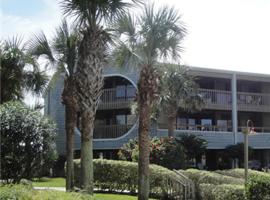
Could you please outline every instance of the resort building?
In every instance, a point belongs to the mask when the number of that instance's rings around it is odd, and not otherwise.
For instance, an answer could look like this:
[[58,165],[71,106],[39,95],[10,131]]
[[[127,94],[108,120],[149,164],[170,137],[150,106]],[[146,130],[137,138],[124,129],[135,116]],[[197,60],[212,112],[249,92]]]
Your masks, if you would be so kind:
[[[243,142],[243,134],[241,132],[246,125],[248,119],[252,120],[256,134],[249,136],[249,144],[255,151],[254,155],[252,159],[257,161],[261,167],[266,167],[270,168],[270,75],[230,71],[191,67],[189,72],[196,77],[196,80],[200,87],[200,92],[204,99],[205,105],[201,111],[194,113],[187,113],[179,110],[178,116],[175,120],[175,136],[187,133],[196,135],[207,140],[206,165],[208,169],[217,169],[220,158],[218,154],[228,146]],[[131,106],[134,101],[139,73],[135,71],[117,68],[111,68],[109,67],[105,69],[104,75],[105,79],[103,92],[96,116],[94,135],[94,152],[96,156],[102,155],[107,158],[114,158],[117,152],[123,144],[136,137],[138,133],[138,123],[137,116],[131,113]],[[61,103],[61,95],[63,87],[63,81],[64,77],[59,77],[55,82],[51,88],[49,88],[45,98],[45,113],[53,118],[56,122],[58,126],[57,147],[59,154],[65,154],[65,132],[64,107]],[[151,128],[151,136],[161,137],[168,135],[165,116],[161,115],[156,122],[153,122]],[[77,128],[74,142],[75,150],[80,150],[80,132]]]

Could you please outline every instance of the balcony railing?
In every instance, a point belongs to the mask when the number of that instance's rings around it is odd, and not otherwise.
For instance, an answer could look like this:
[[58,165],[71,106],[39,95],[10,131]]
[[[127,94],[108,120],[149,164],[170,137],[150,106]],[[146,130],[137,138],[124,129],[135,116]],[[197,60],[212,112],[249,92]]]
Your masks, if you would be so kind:
[[100,97],[99,109],[111,109],[128,108],[133,100],[134,100],[135,94],[135,90],[137,90],[133,87],[127,87],[127,88],[120,90],[116,88],[103,89],[103,92],[101,98]]
[[[253,111],[270,112],[270,94],[259,93],[255,93],[237,92],[237,98],[238,110],[243,111]],[[232,107],[232,96],[231,91],[220,90],[204,89],[199,89],[199,91],[202,95],[205,101],[205,108],[208,109],[219,109],[230,110]]]
[[199,89],[200,94],[203,96],[205,103],[205,108],[214,109],[231,109],[231,101],[232,103],[231,92],[229,91],[218,90],[206,89]]
[[94,130],[94,139],[100,139],[117,138],[123,135],[129,131],[133,125],[97,125]]
[[270,110],[270,94],[256,93],[249,93],[243,92],[239,92],[237,93],[238,105],[238,109],[241,110],[260,111],[265,111],[269,112]]
[[[174,124],[175,130],[191,131],[200,131],[205,132],[203,131],[221,132],[232,132],[232,126],[226,126],[208,125],[201,125],[195,124],[197,125],[185,124]],[[270,127],[254,127],[254,131],[258,133],[270,133]],[[167,124],[160,124],[158,125],[159,129],[168,129]],[[238,127],[238,132],[242,132],[243,128],[246,128],[244,127]]]

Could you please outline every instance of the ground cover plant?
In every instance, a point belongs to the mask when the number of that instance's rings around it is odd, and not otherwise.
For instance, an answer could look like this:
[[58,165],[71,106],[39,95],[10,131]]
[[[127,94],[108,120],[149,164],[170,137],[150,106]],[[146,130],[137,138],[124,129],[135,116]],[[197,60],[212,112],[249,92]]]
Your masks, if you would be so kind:
[[86,194],[71,192],[68,193],[59,191],[41,190],[34,190],[31,186],[19,185],[11,185],[7,186],[0,186],[0,199],[3,200],[15,200],[19,199],[26,200],[50,200],[54,199],[61,200],[134,200],[138,198],[135,196],[126,195],[120,194],[108,194],[98,193],[93,196]]

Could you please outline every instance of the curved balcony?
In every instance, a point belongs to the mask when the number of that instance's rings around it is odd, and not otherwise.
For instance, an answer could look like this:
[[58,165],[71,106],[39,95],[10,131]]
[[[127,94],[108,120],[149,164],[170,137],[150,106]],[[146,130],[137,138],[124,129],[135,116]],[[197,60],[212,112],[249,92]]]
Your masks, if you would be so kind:
[[123,87],[120,91],[118,88],[115,88],[103,89],[102,97],[101,95],[99,106],[98,109],[101,110],[116,109],[129,108],[132,102],[134,101],[135,95],[136,90],[134,86],[129,86],[124,88]]
[[120,137],[128,132],[134,125],[130,124],[131,125],[124,124],[126,125],[99,125],[95,127],[94,132],[94,139],[107,139],[116,138]]

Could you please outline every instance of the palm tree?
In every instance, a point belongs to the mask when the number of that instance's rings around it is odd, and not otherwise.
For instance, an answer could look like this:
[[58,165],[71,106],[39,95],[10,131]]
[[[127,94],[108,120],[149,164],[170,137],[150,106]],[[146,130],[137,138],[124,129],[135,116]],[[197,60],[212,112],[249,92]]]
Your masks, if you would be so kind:
[[166,116],[168,121],[167,125],[168,125],[168,137],[174,137],[174,131],[175,127],[174,125],[177,115],[179,108],[186,111],[192,112],[198,110],[200,110],[203,104],[203,99],[198,90],[198,86],[195,81],[193,76],[188,73],[188,68],[184,66],[176,65],[166,65],[161,80],[161,108],[163,112],[164,112]]
[[0,92],[1,94],[0,102],[2,103],[13,100],[22,100],[24,96],[24,91],[29,91],[38,96],[42,94],[47,85],[48,81],[48,77],[45,72],[41,70],[36,60],[31,55],[27,54],[26,47],[26,43],[23,42],[22,38],[18,37],[14,37],[11,39],[0,41],[0,57],[1,63],[0,67],[1,81],[1,88]]
[[81,186],[88,194],[93,194],[93,159],[92,144],[93,138],[94,122],[100,96],[102,92],[103,82],[102,70],[106,56],[107,45],[110,40],[110,36],[104,27],[108,21],[119,15],[124,13],[131,4],[126,2],[123,0],[104,0],[100,1],[94,0],[63,0],[62,5],[63,11],[65,15],[73,16],[80,26],[83,37],[79,47],[79,54],[75,80],[79,106],[82,118],[81,123]]
[[62,94],[62,102],[65,106],[65,118],[66,140],[66,157],[67,161],[66,170],[66,190],[70,191],[74,189],[74,174],[73,153],[74,131],[76,126],[77,118],[78,105],[76,96],[75,91],[75,67],[78,55],[78,46],[80,38],[80,35],[74,26],[70,28],[65,20],[63,20],[61,25],[56,30],[56,34],[51,43],[50,44],[43,32],[38,35],[35,35],[34,39],[30,42],[30,53],[38,57],[43,55],[48,60],[50,64],[57,67],[57,73],[59,74],[64,72],[65,74],[64,88]]
[[145,5],[142,15],[136,18],[128,14],[121,17],[114,23],[114,28],[119,39],[118,44],[112,54],[116,61],[121,66],[128,66],[139,68],[140,73],[140,77],[138,81],[138,89],[137,98],[139,117],[139,167],[138,171],[139,175],[138,180],[138,199],[143,200],[148,199],[149,193],[149,134],[151,110],[154,103],[158,96],[158,91],[159,77],[157,70],[160,65],[158,62],[163,58],[170,58],[175,59],[179,58],[179,53],[181,49],[180,43],[185,34],[185,29],[180,20],[180,15],[172,8],[164,7],[155,11],[154,5]]

